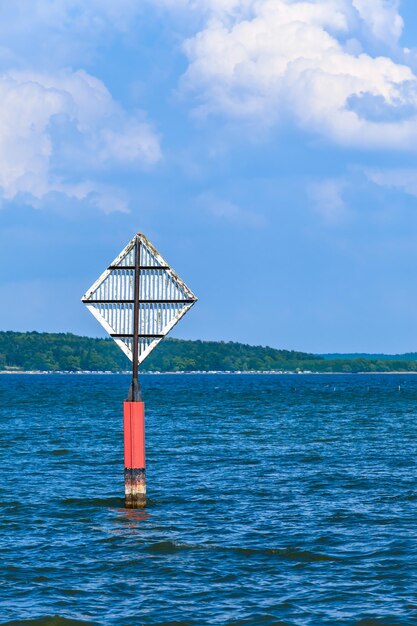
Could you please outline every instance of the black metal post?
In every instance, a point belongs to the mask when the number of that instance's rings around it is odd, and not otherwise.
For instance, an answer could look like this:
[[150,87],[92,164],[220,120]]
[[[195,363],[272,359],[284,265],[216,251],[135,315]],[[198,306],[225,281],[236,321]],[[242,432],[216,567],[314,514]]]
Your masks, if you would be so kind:
[[138,378],[139,357],[140,298],[140,269],[141,241],[140,236],[136,235],[135,244],[135,260],[133,316],[133,343],[132,350],[133,356],[132,379],[127,402],[124,403],[124,455],[125,469],[124,473],[125,481],[125,504],[127,508],[138,508],[146,506],[146,478],[145,437],[145,422],[144,405]]
[[139,319],[140,307],[139,303],[140,297],[140,260],[141,246],[140,237],[136,235],[135,246],[135,263],[134,286],[134,300],[133,341],[133,351],[132,382],[129,391],[128,398],[128,402],[142,402],[142,394],[138,378],[139,356]]

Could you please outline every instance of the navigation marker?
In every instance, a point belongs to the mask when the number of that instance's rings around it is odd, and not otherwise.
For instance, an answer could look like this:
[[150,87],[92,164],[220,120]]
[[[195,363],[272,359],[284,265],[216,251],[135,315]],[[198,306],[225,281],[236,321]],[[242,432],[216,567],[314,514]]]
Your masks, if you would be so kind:
[[127,400],[124,404],[125,499],[127,507],[134,508],[146,505],[145,445],[144,422],[144,405],[138,378],[138,367],[196,301],[196,297],[142,233],[138,233],[133,238],[84,295],[82,301],[132,362],[132,380]]

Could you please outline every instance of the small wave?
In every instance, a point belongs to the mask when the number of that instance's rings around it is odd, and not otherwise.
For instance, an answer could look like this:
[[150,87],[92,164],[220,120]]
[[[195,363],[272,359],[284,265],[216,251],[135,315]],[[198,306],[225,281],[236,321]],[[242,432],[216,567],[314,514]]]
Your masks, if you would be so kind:
[[312,454],[312,455],[307,456],[300,459],[302,463],[310,463],[319,462],[323,460],[323,457],[320,455],[316,454]]
[[234,548],[235,552],[246,555],[256,555],[275,556],[287,560],[292,560],[300,562],[336,561],[340,559],[335,556],[331,556],[320,553],[316,553],[306,550],[302,550],[295,548],[267,548],[263,549],[241,548]]
[[110,497],[108,498],[68,498],[60,500],[60,504],[65,506],[98,507],[124,508],[124,499],[116,497]]
[[159,622],[154,625],[156,626],[191,626],[196,623],[192,621],[168,621],[166,622]]
[[394,502],[399,501],[397,502],[408,501],[413,501],[417,500],[417,493],[413,492],[404,492],[406,493],[396,494],[391,496],[389,495],[385,495],[379,498],[378,499],[379,502]]
[[277,620],[275,616],[268,614],[262,615],[254,615],[253,618],[235,620],[228,622],[228,626],[254,626],[254,624],[259,625],[263,623],[267,625],[280,626],[290,626],[288,622]]
[[196,545],[182,544],[176,542],[170,541],[162,541],[149,545],[146,549],[146,551],[157,553],[171,554],[185,550],[200,549],[204,549],[203,546]]
[[96,623],[77,620],[67,618],[59,616],[53,616],[49,617],[42,617],[37,619],[17,620],[2,623],[2,626],[81,626],[96,626]]
[[415,622],[410,620],[396,617],[388,617],[376,618],[368,617],[360,620],[354,623],[354,626],[414,626]]
[[288,560],[303,562],[334,561],[339,560],[338,557],[326,555],[321,553],[316,553],[306,550],[302,550],[295,548],[258,548],[230,547],[214,545],[202,545],[181,543],[167,540],[155,543],[147,546],[146,551],[165,554],[171,554],[187,550],[210,550],[222,552],[230,552],[245,556],[272,556]]
[[22,505],[20,502],[14,500],[12,501],[0,501],[0,508],[5,507],[19,508],[23,506]]

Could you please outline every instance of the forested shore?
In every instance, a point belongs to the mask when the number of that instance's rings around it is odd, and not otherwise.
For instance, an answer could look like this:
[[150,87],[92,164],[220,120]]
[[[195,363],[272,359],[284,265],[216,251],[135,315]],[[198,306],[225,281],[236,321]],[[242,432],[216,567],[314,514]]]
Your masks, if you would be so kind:
[[[413,353],[407,354],[408,359],[403,359],[399,356],[379,355],[375,359],[371,355],[361,356],[349,355],[348,359],[339,354],[336,358],[300,352],[275,349],[270,347],[254,346],[233,342],[196,341],[175,339],[163,340],[141,366],[142,371],[176,372],[181,371],[218,371],[225,372],[272,371],[336,373],[385,372],[417,372],[417,355]],[[106,371],[113,372],[130,370],[130,363],[112,339],[83,337],[68,333],[46,333],[1,331],[0,336],[0,371],[67,371],[71,372],[92,371]]]

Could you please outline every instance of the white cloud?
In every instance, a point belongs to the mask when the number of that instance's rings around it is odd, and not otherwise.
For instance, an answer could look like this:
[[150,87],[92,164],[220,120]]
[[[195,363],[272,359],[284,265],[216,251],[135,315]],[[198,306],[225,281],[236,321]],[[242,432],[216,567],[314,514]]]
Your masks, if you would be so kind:
[[369,180],[379,186],[400,191],[417,198],[417,171],[412,168],[398,168],[400,169],[371,170],[367,170],[366,174]]
[[396,45],[402,33],[404,24],[402,18],[399,14],[399,0],[352,0],[354,8],[356,9],[364,22],[368,27],[370,32],[376,40],[382,41],[393,46]]
[[59,0],[0,0],[0,175],[0,200],[12,200],[18,196],[35,206],[43,206],[58,199],[56,194],[64,195],[75,200],[85,200],[105,211],[127,211],[128,201],[122,192],[109,182],[103,183],[104,178],[115,180],[118,171],[147,167],[157,162],[161,157],[159,138],[141,111],[128,112],[115,101],[103,82],[86,71],[63,68],[91,63],[100,48],[107,45],[116,35],[131,33],[134,19],[142,10],[142,4],[136,0]]
[[261,228],[265,226],[266,222],[264,216],[252,210],[248,210],[229,200],[217,196],[210,192],[205,192],[199,196],[198,203],[210,214],[215,218],[223,221],[255,228]]
[[339,143],[367,147],[415,148],[417,144],[417,78],[408,66],[397,63],[388,56],[376,56],[362,52],[373,41],[385,46],[385,51],[396,45],[401,34],[403,23],[395,0],[206,0],[198,4],[209,13],[204,29],[183,44],[190,64],[183,79],[183,88],[197,97],[201,114],[220,113],[236,118],[251,118],[264,125],[270,125],[289,116],[302,128],[325,136]]
[[[39,73],[27,71],[10,71],[0,76],[0,188],[2,197],[9,200],[20,194],[27,194],[39,199],[52,192],[58,192],[80,199],[94,193],[101,195],[102,184],[91,182],[85,174],[78,172],[77,180],[67,181],[68,174],[74,178],[74,166],[89,172],[116,166],[142,167],[157,162],[161,156],[158,138],[150,126],[137,115],[129,115],[115,102],[102,82],[83,71],[66,71],[51,73]],[[64,142],[59,142],[55,137],[59,132],[68,134]],[[115,207],[121,208],[120,202],[115,202]],[[59,175],[60,169],[67,173]],[[97,201],[98,206],[105,201]]]
[[315,182],[310,185],[308,190],[315,212],[327,223],[333,225],[345,221],[348,215],[348,209],[343,198],[343,192],[346,184],[344,180],[340,179],[329,179]]

